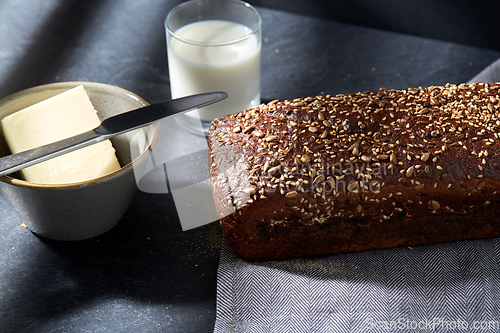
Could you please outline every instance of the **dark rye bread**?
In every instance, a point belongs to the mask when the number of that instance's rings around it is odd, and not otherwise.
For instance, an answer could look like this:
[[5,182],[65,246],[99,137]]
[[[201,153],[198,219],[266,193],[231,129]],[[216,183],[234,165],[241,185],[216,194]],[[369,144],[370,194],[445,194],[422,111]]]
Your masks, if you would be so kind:
[[271,103],[214,120],[208,136],[213,194],[225,237],[235,253],[248,260],[266,260],[435,243],[500,235],[500,164],[498,132],[500,125],[500,84],[477,83],[396,90],[381,90],[346,95],[310,97]]

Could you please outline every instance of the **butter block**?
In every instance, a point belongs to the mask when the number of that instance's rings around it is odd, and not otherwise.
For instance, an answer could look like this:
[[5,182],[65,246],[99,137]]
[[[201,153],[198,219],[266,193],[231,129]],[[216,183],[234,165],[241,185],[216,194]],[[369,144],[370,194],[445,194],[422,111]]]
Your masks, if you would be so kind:
[[[5,139],[11,153],[17,153],[67,138],[91,130],[100,125],[100,121],[94,108],[83,86],[81,85],[21,110],[2,119],[1,123]],[[75,183],[103,176],[119,169],[120,165],[116,157],[114,149],[110,140],[101,142],[21,170],[22,177],[27,181],[34,183],[55,184]]]

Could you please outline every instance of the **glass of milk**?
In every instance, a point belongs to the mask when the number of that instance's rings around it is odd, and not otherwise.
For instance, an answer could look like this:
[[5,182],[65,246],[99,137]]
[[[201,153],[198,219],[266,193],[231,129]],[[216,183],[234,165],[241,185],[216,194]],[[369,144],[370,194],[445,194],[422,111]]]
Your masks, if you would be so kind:
[[228,99],[178,117],[179,122],[191,132],[207,134],[211,121],[222,116],[240,111],[260,104],[260,65],[261,43],[261,19],[257,11],[248,3],[237,0],[192,0],[182,3],[171,10],[165,20],[169,74],[172,99],[194,94],[217,91],[225,91],[228,95]]

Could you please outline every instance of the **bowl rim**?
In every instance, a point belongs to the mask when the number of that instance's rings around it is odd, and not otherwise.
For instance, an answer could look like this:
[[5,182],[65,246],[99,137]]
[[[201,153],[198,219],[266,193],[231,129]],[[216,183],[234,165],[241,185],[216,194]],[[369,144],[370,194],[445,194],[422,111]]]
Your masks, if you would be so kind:
[[[154,136],[150,143],[138,157],[129,163],[117,170],[105,175],[87,180],[78,182],[58,184],[33,183],[6,175],[0,178],[0,182],[2,182],[23,187],[28,187],[40,189],[49,189],[72,188],[80,187],[83,185],[92,184],[114,178],[132,168],[139,163],[151,153],[153,147],[159,139],[160,129],[160,123],[155,123],[156,128]],[[0,104],[5,101],[10,100],[15,100],[18,95],[24,94],[32,90],[35,91],[57,86],[64,86],[75,87],[79,85],[89,85],[109,87],[124,92],[129,96],[135,98],[146,106],[150,104],[148,102],[138,95],[128,90],[118,86],[104,83],[85,81],[65,81],[40,85],[21,90],[0,99]]]

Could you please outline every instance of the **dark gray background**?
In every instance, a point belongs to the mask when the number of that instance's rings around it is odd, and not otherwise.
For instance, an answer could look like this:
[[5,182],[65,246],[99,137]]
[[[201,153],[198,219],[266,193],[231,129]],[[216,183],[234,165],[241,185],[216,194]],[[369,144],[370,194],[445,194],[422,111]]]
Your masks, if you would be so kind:
[[[65,243],[40,239],[21,226],[22,222],[0,196],[0,332],[212,332],[215,318],[216,280],[221,234],[217,223],[186,232],[181,231],[172,198],[166,194],[147,194],[138,191],[126,215],[117,227],[104,235],[86,241]],[[262,80],[262,100],[285,99],[311,95],[346,93],[381,88],[400,88],[466,82],[500,56],[499,22],[496,18],[500,5],[493,1],[387,1],[333,1],[249,1],[256,5],[263,19]],[[0,98],[25,88],[52,82],[77,80],[103,82],[132,90],[153,104],[170,97],[163,22],[168,11],[181,1],[157,0],[125,0],[119,1],[8,0],[0,2]]]

